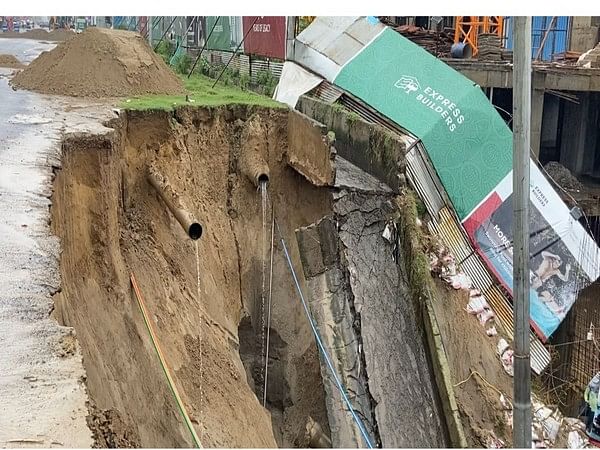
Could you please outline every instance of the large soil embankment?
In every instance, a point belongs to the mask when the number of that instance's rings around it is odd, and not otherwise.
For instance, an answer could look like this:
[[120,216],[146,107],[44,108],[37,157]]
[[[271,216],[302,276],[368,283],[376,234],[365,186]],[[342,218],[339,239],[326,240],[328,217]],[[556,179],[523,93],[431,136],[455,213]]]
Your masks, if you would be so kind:
[[[288,110],[254,110],[242,107],[181,109],[174,112],[128,113],[113,121],[114,133],[106,136],[74,135],[64,141],[62,168],[56,175],[51,224],[62,243],[61,271],[62,291],[55,298],[57,319],[75,328],[83,353],[92,413],[89,420],[98,445],[161,447],[189,446],[191,442],[152,346],[130,284],[130,273],[135,274],[167,362],[203,446],[236,447],[307,446],[305,425],[314,419],[327,434],[328,427],[317,351],[279,245],[274,246],[273,304],[267,409],[262,407],[261,340],[261,246],[262,220],[260,196],[251,180],[240,172],[239,160],[253,140],[270,169],[269,194],[283,233],[288,237],[295,266],[300,267],[293,231],[317,220],[329,209],[327,190],[314,187],[287,165]],[[195,248],[146,179],[150,165],[162,174],[205,228],[198,245],[198,280]]]

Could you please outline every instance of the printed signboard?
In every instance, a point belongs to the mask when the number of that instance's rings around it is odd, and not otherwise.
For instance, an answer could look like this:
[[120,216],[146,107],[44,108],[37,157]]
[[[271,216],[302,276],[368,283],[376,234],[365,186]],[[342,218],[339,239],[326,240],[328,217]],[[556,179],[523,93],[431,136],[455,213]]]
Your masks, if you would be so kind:
[[[443,185],[476,250],[507,291],[512,294],[512,133],[478,86],[423,49],[389,28],[385,28],[343,65],[333,80],[336,85],[351,93],[421,139]],[[599,248],[580,223],[573,219],[569,210],[532,160],[531,165],[531,247],[530,252],[531,274],[531,321],[536,332],[544,342],[556,329],[576,299],[578,291],[600,277]]]
[[245,16],[243,18],[244,52],[250,55],[257,55],[285,60],[286,42],[286,16]]
[[206,22],[205,37],[207,40],[207,48],[210,50],[220,50],[229,51],[233,48],[231,42],[232,40],[230,22],[230,18],[227,16],[206,16]]

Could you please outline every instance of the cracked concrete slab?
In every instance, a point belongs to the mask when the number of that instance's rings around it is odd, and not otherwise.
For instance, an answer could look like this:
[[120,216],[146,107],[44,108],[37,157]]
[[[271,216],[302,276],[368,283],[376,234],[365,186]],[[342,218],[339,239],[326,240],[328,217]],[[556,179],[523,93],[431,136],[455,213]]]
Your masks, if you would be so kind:
[[[332,190],[334,214],[309,227],[297,230],[297,239],[309,291],[307,297],[326,346],[331,351],[335,366],[352,395],[352,400],[375,440],[385,447],[443,447],[447,444],[441,409],[438,405],[433,377],[426,356],[426,345],[406,276],[405,266],[411,262],[397,256],[397,248],[381,236],[396,207],[391,189],[341,158],[336,158],[338,189]],[[342,407],[339,394],[329,380],[326,385],[328,411],[334,445],[360,447],[364,445],[348,412]],[[324,380],[328,379],[323,367]]]

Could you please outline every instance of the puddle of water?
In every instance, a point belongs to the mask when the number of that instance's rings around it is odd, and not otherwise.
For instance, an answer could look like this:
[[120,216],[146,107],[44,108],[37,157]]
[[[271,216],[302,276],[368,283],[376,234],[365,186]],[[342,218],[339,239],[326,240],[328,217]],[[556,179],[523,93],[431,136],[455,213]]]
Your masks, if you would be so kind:
[[30,125],[51,123],[53,119],[43,117],[38,115],[15,114],[6,121],[11,124],[25,124]]

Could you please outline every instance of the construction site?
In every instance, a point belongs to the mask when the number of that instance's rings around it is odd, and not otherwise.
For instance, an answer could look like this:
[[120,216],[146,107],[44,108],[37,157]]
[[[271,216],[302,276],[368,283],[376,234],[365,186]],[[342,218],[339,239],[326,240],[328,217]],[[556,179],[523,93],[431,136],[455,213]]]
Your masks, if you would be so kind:
[[[173,448],[186,447],[275,448],[499,448],[512,447],[515,371],[512,201],[512,55],[499,41],[510,21],[455,17],[456,43],[444,18],[354,17],[102,17],[0,18],[0,328],[0,448]],[[600,86],[599,21],[579,19],[579,55],[565,47],[561,61],[543,61],[546,42],[557,42],[562,19],[552,19],[534,50],[532,108],[530,269],[531,315],[526,331],[531,353],[531,439],[535,448],[586,448],[600,443],[598,395],[600,309],[596,304],[600,290],[600,151],[598,101]]]

